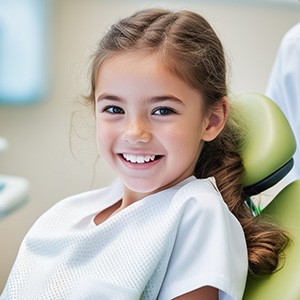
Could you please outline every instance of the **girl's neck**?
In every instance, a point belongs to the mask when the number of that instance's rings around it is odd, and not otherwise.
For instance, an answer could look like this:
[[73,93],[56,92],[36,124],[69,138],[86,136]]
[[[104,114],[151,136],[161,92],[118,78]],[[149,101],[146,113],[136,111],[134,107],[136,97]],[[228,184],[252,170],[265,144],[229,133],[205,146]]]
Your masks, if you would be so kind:
[[111,206],[107,208],[99,213],[98,213],[94,219],[94,223],[97,225],[99,225],[104,222],[112,216],[121,210],[122,203],[122,199],[120,200]]

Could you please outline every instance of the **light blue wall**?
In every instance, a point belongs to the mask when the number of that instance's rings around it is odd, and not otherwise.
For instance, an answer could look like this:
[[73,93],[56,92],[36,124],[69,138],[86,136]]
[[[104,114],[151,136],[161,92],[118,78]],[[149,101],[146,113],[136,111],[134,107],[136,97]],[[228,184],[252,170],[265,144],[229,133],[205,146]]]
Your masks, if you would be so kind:
[[43,99],[45,96],[48,79],[47,68],[47,23],[48,21],[47,0],[0,0],[0,103],[11,104],[22,104]]

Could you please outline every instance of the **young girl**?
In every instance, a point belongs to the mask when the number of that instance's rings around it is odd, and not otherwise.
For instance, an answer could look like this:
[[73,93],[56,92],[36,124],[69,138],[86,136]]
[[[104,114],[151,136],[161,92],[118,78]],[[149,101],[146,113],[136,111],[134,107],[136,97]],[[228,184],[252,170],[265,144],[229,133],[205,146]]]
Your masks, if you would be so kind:
[[248,271],[255,274],[271,273],[277,266],[278,256],[287,240],[282,230],[253,217],[244,202],[242,191],[243,166],[237,148],[237,129],[227,121],[229,106],[227,98],[225,61],[222,45],[210,25],[200,15],[188,11],[172,12],[160,9],[149,9],[135,14],[114,24],[101,41],[94,56],[91,77],[92,83],[90,100],[95,109],[98,147],[101,156],[117,173],[119,180],[107,188],[88,192],[67,198],[56,205],[42,216],[33,226],[23,241],[16,261],[1,299],[193,299],[241,299]]

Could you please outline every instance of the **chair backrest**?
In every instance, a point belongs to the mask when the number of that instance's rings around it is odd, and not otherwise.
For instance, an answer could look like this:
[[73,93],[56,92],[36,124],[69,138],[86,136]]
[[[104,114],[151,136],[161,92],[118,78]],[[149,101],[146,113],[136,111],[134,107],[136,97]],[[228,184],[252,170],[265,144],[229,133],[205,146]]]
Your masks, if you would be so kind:
[[289,172],[293,165],[293,155],[296,149],[296,141],[292,130],[285,116],[278,106],[270,98],[258,93],[249,93],[236,96],[231,99],[233,108],[230,117],[236,121],[239,125],[244,127],[242,131],[246,133],[241,145],[241,152],[245,169],[244,186],[245,192],[249,195],[256,195],[274,185],[278,182]]
[[[244,190],[247,195],[255,195],[274,185],[278,182],[289,172],[293,165],[293,157],[296,147],[296,141],[289,123],[280,109],[272,100],[261,94],[252,93],[235,96],[232,100],[234,108],[231,116],[236,122],[244,127],[245,139],[241,145],[241,151],[246,171],[244,182]],[[259,300],[263,299],[282,300],[300,300],[300,255],[300,179],[291,183],[282,190],[267,206],[262,213],[273,216],[279,223],[289,231],[292,237],[292,241],[288,246],[285,252],[285,258],[283,266],[279,266],[278,270],[274,274],[262,277],[254,278],[248,278],[243,300]]]

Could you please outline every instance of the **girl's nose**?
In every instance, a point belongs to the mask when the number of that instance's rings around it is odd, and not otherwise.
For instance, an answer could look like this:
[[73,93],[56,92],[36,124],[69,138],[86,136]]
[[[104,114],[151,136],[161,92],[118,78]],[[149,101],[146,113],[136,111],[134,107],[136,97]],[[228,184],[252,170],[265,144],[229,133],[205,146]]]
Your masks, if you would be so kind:
[[148,126],[147,122],[146,122],[142,120],[133,120],[129,122],[128,122],[125,127],[123,131],[122,138],[122,140],[128,142],[132,144],[135,144],[140,142],[145,143],[149,142],[151,139],[151,133]]

